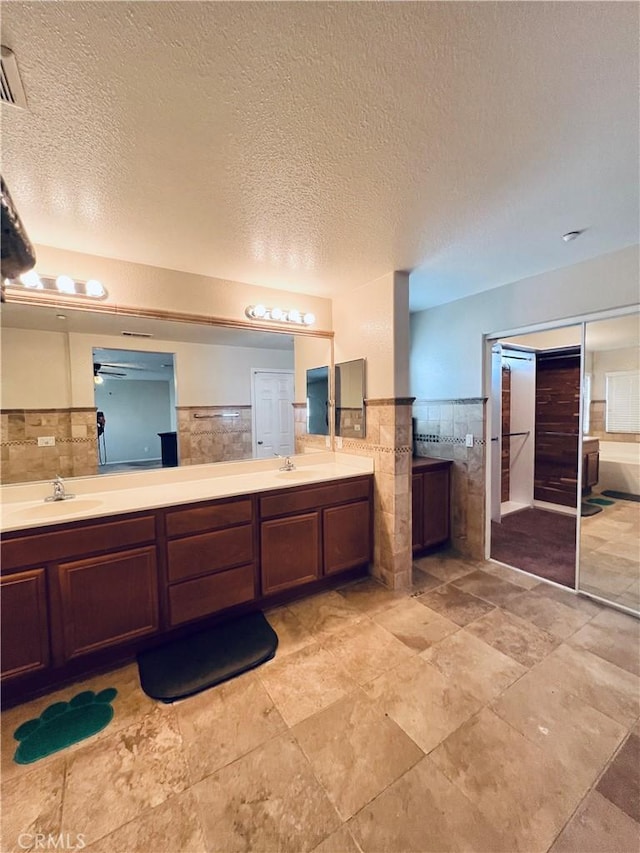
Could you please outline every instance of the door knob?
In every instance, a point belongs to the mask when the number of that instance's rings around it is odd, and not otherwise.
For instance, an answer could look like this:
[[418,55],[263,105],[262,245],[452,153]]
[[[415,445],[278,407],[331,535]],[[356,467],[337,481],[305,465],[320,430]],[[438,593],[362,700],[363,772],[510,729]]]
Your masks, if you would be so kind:
[[263,445],[264,442],[262,441],[257,441],[258,446],[259,445]]

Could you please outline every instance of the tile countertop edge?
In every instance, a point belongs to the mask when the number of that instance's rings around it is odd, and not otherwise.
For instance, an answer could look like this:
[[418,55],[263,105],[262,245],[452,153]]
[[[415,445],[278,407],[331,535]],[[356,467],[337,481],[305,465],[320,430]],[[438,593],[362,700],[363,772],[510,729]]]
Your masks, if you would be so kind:
[[[248,471],[242,473],[183,481],[124,488],[116,490],[77,493],[77,497],[61,503],[64,508],[60,514],[55,514],[55,503],[45,503],[42,497],[26,501],[12,501],[3,503],[0,521],[0,532],[7,533],[23,530],[31,530],[63,524],[160,509],[170,506],[201,502],[249,494],[313,485],[333,480],[350,478],[373,473],[373,460],[366,460],[371,464],[363,465],[360,457],[357,464],[346,462],[342,454],[339,462],[297,464],[290,478],[276,468]],[[73,504],[76,499],[79,505],[84,501],[99,502],[99,506],[93,506],[73,512]],[[31,515],[46,506],[47,518]],[[76,482],[69,480],[68,491],[75,490]]]

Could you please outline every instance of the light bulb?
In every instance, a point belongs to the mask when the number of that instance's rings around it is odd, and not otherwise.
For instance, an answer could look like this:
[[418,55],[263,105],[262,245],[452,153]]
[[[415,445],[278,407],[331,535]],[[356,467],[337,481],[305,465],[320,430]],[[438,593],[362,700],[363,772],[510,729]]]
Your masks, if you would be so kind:
[[104,381],[103,377],[97,374],[95,375],[94,376],[94,383],[97,385],[102,385]]
[[283,317],[283,313],[282,309],[278,308],[273,308],[271,311],[271,315],[272,319],[278,321],[282,319]]
[[266,307],[261,304],[257,304],[252,310],[252,315],[257,318],[263,318],[266,314]]
[[85,283],[85,292],[87,296],[99,298],[105,295],[105,291],[103,286],[99,280],[91,279]]
[[43,289],[43,284],[38,273],[34,269],[28,272],[20,275],[20,280],[25,287],[37,289]]
[[289,310],[289,319],[291,322],[300,323],[302,322],[301,315],[299,311],[295,309]]
[[56,285],[59,291],[63,293],[72,294],[76,293],[76,288],[74,280],[70,277],[65,275],[61,275],[56,278]]
[[310,312],[308,312],[303,315],[303,323],[306,325],[310,325],[314,323],[316,319],[314,314]]

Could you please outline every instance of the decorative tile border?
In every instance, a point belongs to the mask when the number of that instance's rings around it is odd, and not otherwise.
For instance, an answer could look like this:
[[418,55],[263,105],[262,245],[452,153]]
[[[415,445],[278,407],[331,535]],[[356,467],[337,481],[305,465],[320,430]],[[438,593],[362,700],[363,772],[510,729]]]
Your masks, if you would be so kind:
[[[428,434],[416,433],[414,437],[415,440],[423,443],[436,444],[442,443],[460,445],[465,445],[467,440],[463,437],[445,436],[433,434]],[[486,443],[485,439],[474,436],[474,446],[479,445],[483,447]]]
[[[60,444],[81,444],[86,443],[88,444],[97,442],[97,437],[78,437],[60,438],[56,437],[54,447]],[[31,446],[38,446],[38,440],[36,436],[35,438],[16,440],[0,441],[0,447]]]

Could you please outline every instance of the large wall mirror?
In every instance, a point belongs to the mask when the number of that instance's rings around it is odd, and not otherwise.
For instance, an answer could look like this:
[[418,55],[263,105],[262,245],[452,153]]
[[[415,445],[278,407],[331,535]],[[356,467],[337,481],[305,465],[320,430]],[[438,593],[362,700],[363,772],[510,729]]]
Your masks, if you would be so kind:
[[3,484],[46,480],[58,474],[68,477],[122,472],[173,465],[204,464],[287,454],[313,448],[313,436],[305,446],[307,411],[306,370],[313,364],[332,364],[332,336],[311,336],[124,315],[8,302],[2,306],[1,471]]
[[335,364],[335,434],[342,437],[355,438],[364,438],[366,433],[365,410],[365,359],[359,359]]
[[640,611],[640,313],[586,323],[584,344],[582,468],[583,510],[580,522],[580,536],[578,589],[635,612]]

